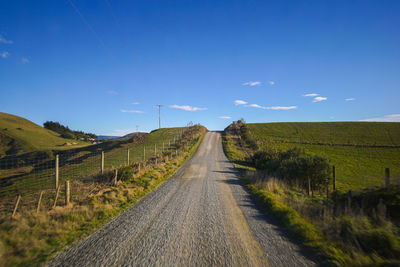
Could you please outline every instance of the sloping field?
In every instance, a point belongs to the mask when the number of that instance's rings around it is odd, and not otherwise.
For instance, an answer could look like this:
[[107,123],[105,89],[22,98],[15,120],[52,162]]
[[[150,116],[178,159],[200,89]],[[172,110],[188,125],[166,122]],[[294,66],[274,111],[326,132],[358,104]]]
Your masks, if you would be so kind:
[[[104,153],[104,169],[109,169],[123,165],[128,163],[128,149],[129,151],[129,163],[137,162],[146,159],[154,158],[156,154],[159,156],[164,152],[168,151],[174,153],[176,148],[174,141],[180,139],[180,136],[187,128],[166,128],[157,130],[143,136],[121,141],[117,140],[109,141],[100,144],[62,151],[54,151],[54,154],[59,154],[59,178],[61,183],[67,180],[80,180],[99,173],[101,166],[101,154]],[[53,153],[47,153],[44,155],[28,153],[20,156],[11,157],[7,157],[0,159],[0,197],[6,195],[14,195],[16,191],[21,193],[48,189],[54,187],[55,162]],[[25,160],[24,155],[29,155]]]
[[279,149],[286,149],[296,147],[304,148],[309,153],[327,157],[336,168],[337,184],[338,189],[343,191],[353,189],[357,189],[382,185],[384,182],[385,168],[390,168],[393,183],[398,183],[400,179],[400,123],[353,122],[323,122],[321,123],[267,123],[247,124],[247,128],[249,132],[249,136],[257,142],[260,148],[268,146],[273,146]]
[[24,118],[9,114],[0,112],[0,157],[10,154],[14,154],[35,151],[35,150],[66,149],[72,148],[64,144],[71,143],[69,144],[76,143],[71,147],[80,147],[88,145],[88,143],[80,141],[61,138],[59,134],[44,128]]

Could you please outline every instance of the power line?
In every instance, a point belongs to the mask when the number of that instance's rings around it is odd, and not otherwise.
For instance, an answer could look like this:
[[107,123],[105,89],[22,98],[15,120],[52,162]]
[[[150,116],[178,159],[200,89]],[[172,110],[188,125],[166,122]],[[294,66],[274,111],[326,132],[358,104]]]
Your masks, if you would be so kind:
[[122,28],[114,12],[109,1],[107,0],[105,0],[105,1],[110,12],[114,20],[114,21],[118,28],[120,32],[121,36],[127,47],[129,51],[132,55],[132,56],[134,55],[133,48],[131,51],[131,46],[130,46],[128,41],[126,37],[126,35],[122,29]]
[[75,12],[79,15],[80,18],[92,33],[100,44],[101,44],[106,51],[108,51],[111,56],[115,61],[116,59],[113,55],[107,48],[105,44],[88,21],[85,18],[78,8],[72,1],[73,0],[67,0],[73,8]]

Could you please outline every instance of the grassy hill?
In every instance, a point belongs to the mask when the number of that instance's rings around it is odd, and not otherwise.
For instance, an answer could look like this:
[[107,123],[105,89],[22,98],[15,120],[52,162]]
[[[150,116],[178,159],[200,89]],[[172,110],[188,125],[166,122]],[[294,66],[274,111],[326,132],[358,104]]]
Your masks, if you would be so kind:
[[[156,152],[158,156],[167,150],[174,153],[175,151],[174,140],[178,141],[180,134],[187,130],[186,128],[164,128],[153,131],[148,134],[144,134],[125,140],[110,140],[98,144],[66,150],[55,150],[51,153],[44,155],[37,153],[27,153],[15,156],[9,156],[0,159],[0,197],[17,192],[36,191],[40,189],[48,189],[53,187],[54,183],[54,162],[55,154],[59,154],[59,164],[60,168],[59,172],[60,182],[67,180],[81,179],[98,173],[100,167],[101,153],[104,152],[104,165],[105,169],[110,169],[127,163],[127,151],[129,148],[129,159],[130,163],[142,161],[143,159],[147,160],[154,157]],[[192,127],[192,131],[199,132],[203,132],[207,130],[203,127]]]
[[69,149],[72,147],[79,147],[88,145],[89,143],[80,141],[61,138],[60,135],[52,131],[46,129],[26,119],[10,114],[0,112],[0,157],[7,155],[17,154],[39,150],[64,149]]
[[[385,168],[390,168],[392,179],[399,184],[400,180],[400,123],[356,122],[332,122],[310,123],[264,123],[246,124],[247,134],[250,139],[255,141],[259,149],[272,146],[280,150],[284,150],[295,147],[299,147],[305,149],[308,153],[325,157],[336,167],[337,185],[338,189],[343,191],[347,190],[364,188],[382,185],[384,182]],[[237,158],[241,155],[237,153]],[[250,148],[247,148],[251,154]]]
[[400,123],[374,122],[326,122],[304,123],[265,123],[247,124],[249,129],[254,136],[261,139],[266,139],[277,141],[290,142],[323,144],[330,145],[345,145],[368,146],[400,146]]

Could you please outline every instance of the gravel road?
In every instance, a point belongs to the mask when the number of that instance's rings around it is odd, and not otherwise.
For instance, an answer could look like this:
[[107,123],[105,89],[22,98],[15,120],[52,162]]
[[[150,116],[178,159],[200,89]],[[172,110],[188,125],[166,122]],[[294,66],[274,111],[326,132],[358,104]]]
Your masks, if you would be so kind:
[[176,174],[136,204],[114,219],[103,228],[60,254],[47,265],[52,266],[316,266],[314,262],[301,247],[290,240],[282,229],[264,212],[260,210],[240,183],[237,174],[223,152],[220,133],[208,132],[195,154]]

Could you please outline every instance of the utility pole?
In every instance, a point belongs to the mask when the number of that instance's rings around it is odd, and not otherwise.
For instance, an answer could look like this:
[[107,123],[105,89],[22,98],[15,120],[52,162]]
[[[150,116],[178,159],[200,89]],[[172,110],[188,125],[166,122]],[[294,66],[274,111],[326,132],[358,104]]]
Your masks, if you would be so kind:
[[159,130],[161,127],[161,114],[160,111],[162,106],[163,108],[163,105],[156,105],[157,108],[158,106],[159,116]]

